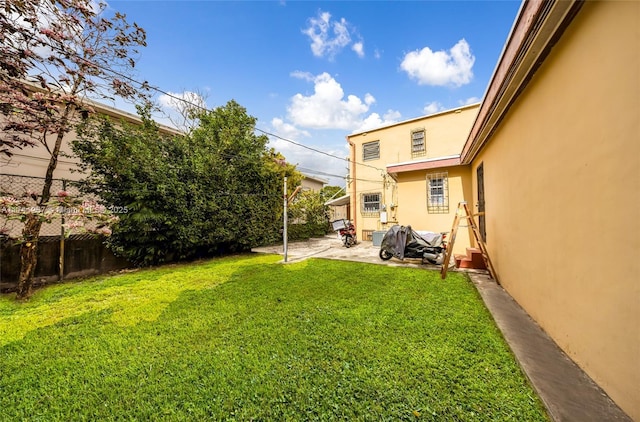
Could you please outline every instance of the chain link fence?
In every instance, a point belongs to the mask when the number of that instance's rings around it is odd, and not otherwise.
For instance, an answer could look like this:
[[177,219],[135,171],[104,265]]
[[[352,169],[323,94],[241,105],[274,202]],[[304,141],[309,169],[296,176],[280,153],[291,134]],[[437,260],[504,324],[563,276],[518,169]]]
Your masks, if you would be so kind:
[[[30,196],[37,201],[41,196],[44,185],[44,178],[40,177],[27,176],[7,174],[0,174],[0,196],[11,196],[17,198],[23,197],[25,195]],[[0,214],[0,233],[11,238],[16,238],[20,236],[24,225],[21,221],[17,220],[8,219],[6,215]],[[54,197],[59,191],[65,191],[71,196],[81,196],[79,189],[66,180],[60,179],[54,179],[51,188],[51,193]],[[62,235],[62,222],[60,218],[55,218],[50,223],[44,222],[40,231],[40,236],[58,236]]]
[[[61,218],[55,218],[49,223],[42,223],[38,249],[38,263],[35,270],[34,279],[36,285],[68,278],[104,273],[129,267],[131,265],[125,259],[116,257],[106,248],[102,237],[91,234],[74,234],[65,238]],[[9,219],[5,213],[0,213],[0,292],[7,292],[15,290],[21,269],[20,256],[20,242],[11,241],[12,238],[20,238],[25,224],[19,220]],[[26,193],[35,205],[40,198],[44,184],[44,178],[0,173],[0,197],[22,198]],[[54,179],[50,192],[54,198],[60,191],[64,191],[70,196],[85,200],[96,199],[82,194],[73,182],[61,179]],[[96,222],[89,221],[83,227],[94,230]]]

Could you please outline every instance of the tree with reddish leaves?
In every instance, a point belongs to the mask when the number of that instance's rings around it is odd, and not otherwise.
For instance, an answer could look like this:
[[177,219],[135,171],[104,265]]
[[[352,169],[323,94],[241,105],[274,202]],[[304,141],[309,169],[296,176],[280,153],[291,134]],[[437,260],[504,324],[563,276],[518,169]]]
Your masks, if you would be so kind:
[[[103,99],[115,96],[133,100],[145,100],[148,87],[134,84],[131,76],[140,47],[147,45],[145,31],[135,23],[128,23],[124,14],[108,12],[106,3],[89,0],[0,0],[0,120],[2,128],[0,135],[0,155],[6,160],[16,148],[44,147],[50,156],[44,179],[44,186],[38,198],[38,205],[47,204],[51,198],[51,187],[64,137],[83,118],[94,111],[86,105],[85,98]],[[37,248],[42,219],[27,218],[22,232],[21,267],[17,296],[20,300],[30,296],[37,257]]]

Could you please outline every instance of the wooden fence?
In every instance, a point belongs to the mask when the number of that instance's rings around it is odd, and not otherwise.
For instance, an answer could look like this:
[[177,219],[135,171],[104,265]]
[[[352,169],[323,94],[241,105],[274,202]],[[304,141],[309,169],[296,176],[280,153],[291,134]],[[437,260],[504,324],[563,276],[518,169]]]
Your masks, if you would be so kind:
[[[104,238],[91,235],[74,235],[63,239],[64,244],[61,248],[61,236],[41,236],[39,242],[38,262],[36,267],[34,285],[40,285],[66,279],[99,274],[126,268],[132,266],[127,260],[114,256],[104,245]],[[10,292],[16,288],[20,270],[20,244],[14,239],[0,238],[0,292]],[[61,272],[61,262],[64,266]],[[64,253],[61,258],[61,249]]]

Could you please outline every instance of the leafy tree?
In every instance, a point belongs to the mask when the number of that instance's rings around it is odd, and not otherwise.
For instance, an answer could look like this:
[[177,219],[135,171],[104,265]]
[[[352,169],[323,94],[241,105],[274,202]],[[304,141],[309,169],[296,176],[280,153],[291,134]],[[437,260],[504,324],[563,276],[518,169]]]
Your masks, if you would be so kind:
[[[51,187],[64,136],[74,128],[79,118],[90,114],[93,110],[82,102],[86,96],[105,97],[113,94],[126,98],[132,98],[143,91],[128,83],[127,74],[133,69],[139,46],[146,45],[144,30],[135,24],[129,24],[124,15],[117,13],[110,17],[105,16],[106,3],[89,0],[0,0],[0,105],[3,121],[0,136],[0,154],[11,156],[13,149],[34,146],[46,149],[50,157],[44,177],[44,186],[38,198],[38,206],[47,205],[51,196]],[[30,296],[37,255],[37,247],[42,220],[33,216],[26,219],[22,235],[21,264],[17,297],[24,298]]]
[[246,250],[277,237],[283,210],[282,180],[285,175],[301,181],[301,176],[278,152],[266,149],[268,138],[254,134],[256,120],[233,100],[226,105],[198,115],[199,125],[183,137],[162,135],[150,117],[148,109],[139,109],[143,124],[136,126],[124,123],[116,124],[105,118],[87,122],[80,130],[80,138],[73,144],[74,152],[82,159],[84,168],[90,170],[90,175],[84,182],[84,189],[100,196],[113,209],[123,211],[108,243],[117,253],[142,266],[179,259]]
[[83,191],[97,195],[109,208],[118,213],[120,218],[108,242],[115,252],[127,257],[131,262],[146,263],[159,262],[169,249],[179,249],[178,241],[186,236],[181,230],[180,211],[185,209],[186,185],[179,184],[180,152],[184,143],[181,137],[173,137],[162,134],[155,123],[150,118],[148,108],[140,109],[142,125],[134,125],[124,122],[112,122],[108,117],[98,116],[83,123],[78,129],[78,139],[73,142],[72,148],[82,161],[81,169],[91,171],[81,186]]
[[215,213],[209,216],[209,241],[222,251],[244,250],[273,239],[278,233],[281,225],[283,196],[282,187],[284,175],[290,179],[289,194],[302,179],[302,175],[291,165],[287,163],[283,156],[272,149],[267,149],[268,138],[263,135],[259,136],[255,134],[256,119],[248,115],[245,109],[232,99],[225,106],[201,113],[198,117],[199,125],[190,135],[191,142],[206,151],[210,161],[210,166],[203,178],[213,196],[212,201],[217,208]]
[[322,193],[309,190],[300,193],[290,207],[289,219],[293,223],[291,233],[291,238],[307,238],[326,234],[328,229],[328,207],[324,204],[325,201]]
[[324,201],[326,202],[330,200],[346,194],[345,190],[343,187],[335,186],[325,186],[321,189],[320,193]]

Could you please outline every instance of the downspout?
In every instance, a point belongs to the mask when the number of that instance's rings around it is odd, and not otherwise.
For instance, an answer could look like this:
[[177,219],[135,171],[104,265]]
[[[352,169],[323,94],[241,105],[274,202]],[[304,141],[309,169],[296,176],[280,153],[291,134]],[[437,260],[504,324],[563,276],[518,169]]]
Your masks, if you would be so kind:
[[349,164],[349,170],[350,182],[351,186],[349,187],[350,197],[349,204],[350,209],[351,219],[357,231],[358,227],[356,201],[356,168],[355,163],[356,151],[355,144],[346,135],[346,139],[349,144],[350,153]]
[[[379,211],[387,213],[387,202],[386,198],[387,196],[386,192],[388,187],[388,183],[387,178],[388,174],[384,172],[382,174],[382,189],[381,208],[383,208]],[[382,217],[381,214],[378,220],[377,229],[380,230],[382,229]],[[386,220],[388,221],[388,213],[387,216]]]
[[389,203],[388,218],[387,217],[388,224],[393,222],[393,224],[397,223],[397,215],[398,199],[397,184],[397,180],[393,173],[387,173],[390,177],[391,201],[390,205]]

